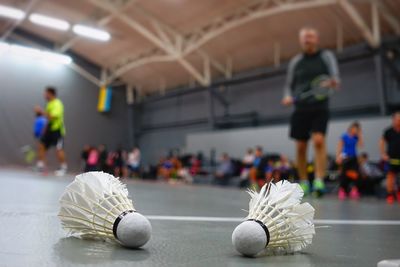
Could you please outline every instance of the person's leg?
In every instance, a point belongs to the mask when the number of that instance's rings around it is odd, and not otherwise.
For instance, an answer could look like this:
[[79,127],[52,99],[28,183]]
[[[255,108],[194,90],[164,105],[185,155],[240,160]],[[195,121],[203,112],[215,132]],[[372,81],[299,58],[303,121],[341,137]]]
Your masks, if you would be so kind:
[[58,176],[62,176],[66,174],[67,170],[67,166],[65,153],[64,148],[64,141],[60,134],[58,132],[57,136],[56,149],[56,155],[60,165],[60,168],[56,171],[56,175]]
[[387,200],[387,201],[390,205],[391,204],[395,201],[395,185],[396,175],[394,171],[389,170],[387,173],[386,178]]
[[317,193],[321,193],[325,190],[324,179],[326,174],[327,158],[326,146],[325,141],[325,137],[323,133],[313,133],[312,136],[314,146],[315,156],[314,164],[315,166],[315,178],[313,184],[313,190],[317,192]]
[[250,188],[253,188],[251,189],[256,190],[258,185],[257,184],[257,168],[255,167],[251,167],[249,171],[249,178]]
[[119,166],[115,166],[114,171],[114,175],[115,177],[119,177],[120,175],[120,167]]
[[348,169],[348,165],[347,161],[343,161],[340,167],[339,182],[339,198],[341,198],[341,193],[344,193],[345,198],[349,192],[349,180],[347,176],[346,177],[346,173]]
[[308,141],[310,137],[310,133],[312,128],[312,117],[310,120],[310,112],[307,111],[295,110],[291,117],[290,128],[290,137],[296,141],[296,166],[300,181],[300,185],[306,195],[310,192],[310,185],[308,180],[307,169],[307,151]]
[[62,149],[58,149],[56,150],[57,158],[58,160],[61,165],[65,163],[66,163],[65,154],[64,150]]
[[297,140],[296,143],[296,161],[297,169],[300,181],[300,184],[305,194],[309,193],[310,189],[307,172],[307,148],[308,142],[303,140]]
[[128,178],[128,170],[125,165],[124,167],[123,165],[122,170],[122,175],[124,178]]
[[325,136],[327,129],[329,117],[329,110],[328,109],[324,110],[317,110],[313,112],[312,119],[312,125],[311,129],[315,155],[314,163],[315,167],[315,177],[313,185],[313,189],[319,197],[324,191],[325,189],[324,179],[326,175],[327,161],[327,156]]
[[343,200],[347,198],[347,195],[349,191],[348,189],[349,185],[349,181],[347,176],[346,176],[344,171],[342,170],[339,177],[340,182],[339,187],[338,196],[339,200]]
[[42,171],[44,169],[46,160],[46,149],[47,151],[45,144],[42,142],[40,142],[38,146],[38,156],[37,167],[39,171]]
[[359,171],[358,161],[357,157],[355,157],[350,160],[350,164],[349,169],[347,173],[347,177],[348,175],[350,179],[351,190],[349,196],[353,199],[359,199],[360,197],[360,189],[359,191],[360,185],[360,181],[361,179]]
[[322,133],[313,133],[312,136],[313,141],[314,145],[315,155],[315,178],[318,179],[322,179],[326,176],[327,156],[325,138],[324,134]]

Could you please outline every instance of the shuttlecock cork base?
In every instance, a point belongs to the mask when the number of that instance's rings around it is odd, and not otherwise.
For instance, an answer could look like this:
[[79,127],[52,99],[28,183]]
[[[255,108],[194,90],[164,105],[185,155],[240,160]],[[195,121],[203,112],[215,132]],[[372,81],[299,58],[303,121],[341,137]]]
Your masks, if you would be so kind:
[[147,218],[142,215],[134,210],[130,210],[124,212],[118,216],[114,223],[113,228],[113,234],[116,239],[123,245],[127,247],[133,248],[137,248],[141,247],[149,241],[151,234],[152,228],[150,223]]
[[134,248],[139,248],[148,242],[150,238],[152,229],[151,225],[147,218],[135,211],[132,201],[128,196],[128,192],[125,185],[120,182],[118,178],[102,172],[88,172],[77,176],[73,182],[69,184],[60,199],[60,210],[58,216],[60,219],[63,227],[72,236],[87,239],[93,239],[109,241],[115,241],[127,247]]
[[236,227],[232,234],[232,242],[236,250],[244,256],[253,257],[264,251],[275,253],[291,253],[299,251],[312,243],[312,238],[315,233],[313,220],[314,214],[314,208],[308,203],[300,203],[304,193],[299,185],[286,181],[282,181],[275,184],[271,183],[263,187],[259,193],[255,191],[249,191],[251,198],[249,205],[249,213],[246,220]]
[[269,244],[270,238],[270,234],[268,229],[260,220],[249,219],[236,227],[232,235],[232,242],[238,252],[248,257],[253,257],[265,248]]

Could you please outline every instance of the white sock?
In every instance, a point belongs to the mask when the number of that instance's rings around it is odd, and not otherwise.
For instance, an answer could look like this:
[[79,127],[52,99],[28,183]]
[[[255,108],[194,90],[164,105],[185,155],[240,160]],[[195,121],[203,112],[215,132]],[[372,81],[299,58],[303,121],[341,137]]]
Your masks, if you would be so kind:
[[66,170],[67,168],[67,164],[66,163],[62,163],[60,166],[61,169]]
[[40,168],[44,168],[44,162],[40,160],[38,161],[37,162],[37,167]]
[[316,178],[314,179],[322,182],[323,180],[323,178]]

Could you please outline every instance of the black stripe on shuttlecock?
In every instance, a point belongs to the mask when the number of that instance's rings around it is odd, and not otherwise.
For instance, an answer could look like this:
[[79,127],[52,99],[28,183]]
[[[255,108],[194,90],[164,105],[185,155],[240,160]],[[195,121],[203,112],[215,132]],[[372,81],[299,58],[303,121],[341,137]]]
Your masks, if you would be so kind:
[[113,234],[116,239],[118,239],[117,235],[117,231],[118,225],[124,216],[128,215],[127,214],[135,212],[134,210],[128,210],[124,212],[119,215],[116,219],[113,225]]
[[269,243],[270,239],[270,234],[268,229],[264,223],[259,220],[252,219],[248,219],[248,221],[253,221],[257,223],[262,227],[265,232],[267,238],[266,247]]

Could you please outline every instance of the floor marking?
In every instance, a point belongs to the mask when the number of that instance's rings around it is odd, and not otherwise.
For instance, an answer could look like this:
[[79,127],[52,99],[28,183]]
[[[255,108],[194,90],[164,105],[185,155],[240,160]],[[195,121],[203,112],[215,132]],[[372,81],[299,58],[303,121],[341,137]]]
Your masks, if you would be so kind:
[[[195,216],[179,216],[157,215],[146,215],[147,219],[158,221],[171,221],[194,222],[241,222],[245,220],[244,218],[234,217],[217,217]],[[326,219],[315,219],[314,223],[318,225],[360,225],[393,226],[400,226],[400,220],[348,220]],[[57,213],[50,212],[46,213],[30,212],[17,212],[13,211],[7,212],[0,211],[0,217],[30,216],[40,216],[44,215],[52,217],[56,217]]]
[[[170,216],[154,215],[145,216],[151,220],[170,221],[177,221],[200,222],[240,222],[244,221],[244,218],[230,217],[213,217],[191,216]],[[391,225],[400,226],[400,220],[345,220],[323,219],[318,219],[314,220],[314,224],[338,225]]]

